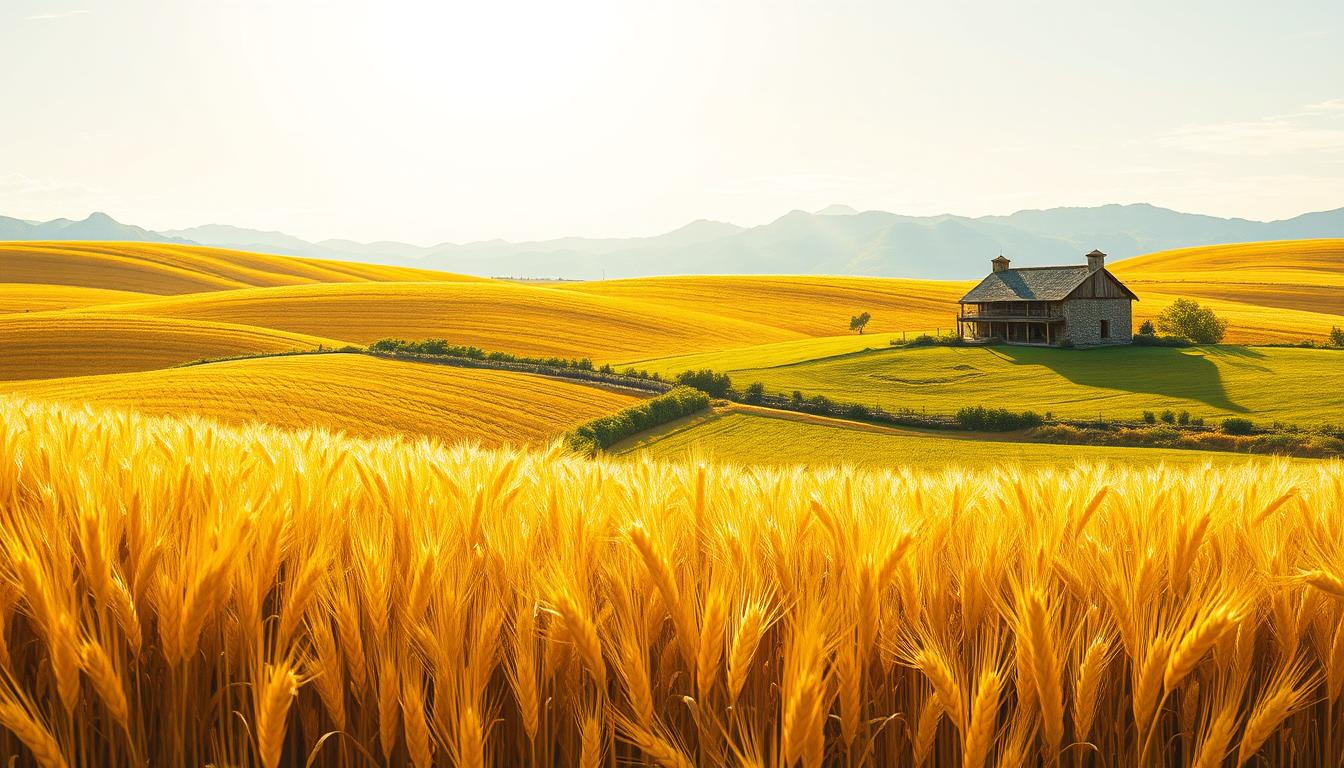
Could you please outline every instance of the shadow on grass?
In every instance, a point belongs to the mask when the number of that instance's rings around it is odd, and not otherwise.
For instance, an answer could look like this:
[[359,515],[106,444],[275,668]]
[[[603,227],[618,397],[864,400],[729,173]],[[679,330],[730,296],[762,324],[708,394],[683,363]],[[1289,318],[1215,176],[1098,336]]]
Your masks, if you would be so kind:
[[1081,350],[996,346],[988,350],[1012,364],[1044,366],[1077,385],[1196,401],[1224,411],[1246,414],[1248,409],[1232,401],[1224,387],[1218,367],[1209,359],[1211,355],[1257,358],[1264,357],[1264,353],[1239,347],[1226,347],[1191,349],[1146,347],[1115,347]]

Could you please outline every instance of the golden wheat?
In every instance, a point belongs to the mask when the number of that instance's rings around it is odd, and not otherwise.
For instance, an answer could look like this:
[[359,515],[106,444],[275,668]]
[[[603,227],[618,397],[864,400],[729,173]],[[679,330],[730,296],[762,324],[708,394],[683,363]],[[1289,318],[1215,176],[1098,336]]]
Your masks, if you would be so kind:
[[929,765],[1105,764],[1338,763],[1344,751],[1339,697],[1344,684],[1343,588],[1344,467],[1336,463],[1133,469],[1086,465],[1066,470],[893,471],[756,469],[580,459],[555,450],[499,450],[135,415],[0,399],[0,753],[38,766],[133,765],[661,765]]

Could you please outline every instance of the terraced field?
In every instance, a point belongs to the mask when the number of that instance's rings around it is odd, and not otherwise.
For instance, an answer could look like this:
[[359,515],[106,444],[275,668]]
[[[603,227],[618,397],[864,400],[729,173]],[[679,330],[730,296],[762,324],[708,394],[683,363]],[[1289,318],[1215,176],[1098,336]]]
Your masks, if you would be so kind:
[[753,322],[620,299],[498,281],[476,282],[332,284],[250,289],[177,296],[127,304],[99,307],[98,311],[236,323],[330,337],[363,344],[387,337],[414,339],[445,337],[454,343],[529,355],[587,357],[600,362],[732,347],[801,338],[797,332]]
[[1344,351],[1220,346],[1184,349],[1131,347],[1073,350],[1000,346],[992,347],[892,349],[777,367],[729,371],[738,387],[760,380],[771,393],[822,395],[845,402],[948,413],[970,404],[1054,413],[1057,417],[1135,419],[1144,410],[1188,410],[1195,416],[1213,418],[1237,415],[1263,422],[1278,421],[1302,425],[1344,422],[1344,389],[1337,385],[1344,370]]
[[543,443],[577,424],[631,405],[638,399],[627,394],[531,375],[392,361],[353,353],[266,358],[216,363],[165,370],[0,385],[0,394],[18,394],[30,399],[133,409],[153,415],[200,415],[231,423],[259,422],[287,428],[323,427],[358,436],[428,435],[450,442],[470,440],[488,447]]
[[76,286],[167,295],[262,286],[379,281],[475,281],[479,278],[418,269],[288,257],[206,247],[153,243],[45,242],[0,243],[0,258],[5,282]]
[[1038,444],[948,433],[883,428],[831,419],[741,412],[730,412],[687,420],[616,446],[615,454],[669,460],[707,460],[715,463],[782,466],[850,466],[873,469],[937,469],[958,466],[986,469],[1001,464],[1014,464],[1029,468],[1068,467],[1081,462],[1104,462],[1135,466],[1165,464],[1170,466],[1227,465],[1282,461],[1273,457],[1189,450]]
[[214,358],[339,346],[335,340],[251,326],[160,317],[90,313],[72,314],[57,312],[0,315],[0,380],[39,379],[152,370],[205,358]]

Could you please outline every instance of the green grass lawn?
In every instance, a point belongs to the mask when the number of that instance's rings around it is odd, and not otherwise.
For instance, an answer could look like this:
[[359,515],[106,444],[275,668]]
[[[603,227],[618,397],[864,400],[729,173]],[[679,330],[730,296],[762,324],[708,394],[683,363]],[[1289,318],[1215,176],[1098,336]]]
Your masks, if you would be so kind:
[[810,361],[725,368],[739,390],[759,380],[770,393],[823,395],[839,401],[951,414],[961,407],[978,405],[1044,412],[1067,418],[1137,419],[1143,411],[1187,410],[1194,416],[1212,420],[1237,415],[1266,423],[1276,421],[1300,425],[1344,423],[1344,353],[1332,350],[1226,346],[1188,348],[1118,347],[1081,350],[996,346],[992,347],[928,347],[878,350]]
[[835,420],[800,421],[793,418],[738,412],[729,412],[685,420],[652,431],[614,447],[613,452],[622,455],[647,455],[662,459],[704,459],[743,464],[827,466],[845,464],[873,468],[908,466],[927,468],[1014,463],[1029,467],[1070,465],[1080,462],[1112,462],[1133,465],[1167,465],[1243,464],[1249,461],[1283,461],[1275,457],[1187,450],[1043,444],[976,439],[945,433],[914,430],[874,429]]

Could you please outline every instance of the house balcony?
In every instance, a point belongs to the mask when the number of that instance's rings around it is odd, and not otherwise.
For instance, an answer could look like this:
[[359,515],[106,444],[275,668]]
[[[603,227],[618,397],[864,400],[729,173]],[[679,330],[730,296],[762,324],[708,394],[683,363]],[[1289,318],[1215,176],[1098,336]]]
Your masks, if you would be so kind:
[[963,306],[958,317],[959,320],[972,321],[1047,321],[1064,320],[1063,310],[1055,309],[1046,309],[1022,307],[1022,308],[980,310]]

